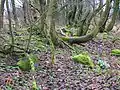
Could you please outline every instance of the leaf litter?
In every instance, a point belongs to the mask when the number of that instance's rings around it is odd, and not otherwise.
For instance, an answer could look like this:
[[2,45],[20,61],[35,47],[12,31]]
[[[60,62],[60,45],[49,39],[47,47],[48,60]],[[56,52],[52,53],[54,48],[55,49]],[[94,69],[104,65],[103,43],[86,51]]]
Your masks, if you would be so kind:
[[[35,77],[37,84],[40,89],[41,90],[120,90],[120,57],[114,56],[113,56],[110,54],[112,49],[116,49],[114,48],[120,49],[120,43],[116,42],[113,43],[109,41],[105,41],[93,40],[92,41],[85,43],[85,50],[89,52],[91,56],[91,57],[96,65],[98,62],[99,57],[104,61],[108,63],[111,66],[107,69],[101,69],[100,72],[96,72],[93,70],[84,65],[75,62],[71,59],[72,51],[66,48],[57,48],[56,51],[56,57],[55,64],[53,65],[51,65],[51,56],[49,51],[47,52],[39,52],[38,57],[39,57],[38,68],[36,71]],[[32,81],[32,76],[29,72],[25,71],[24,72],[20,70],[17,68],[11,68],[13,67],[6,68],[7,64],[1,65],[4,63],[1,63],[0,66],[0,87],[2,90],[6,90],[6,85],[9,83],[13,90],[30,90]],[[9,61],[10,60],[6,61],[9,62]]]

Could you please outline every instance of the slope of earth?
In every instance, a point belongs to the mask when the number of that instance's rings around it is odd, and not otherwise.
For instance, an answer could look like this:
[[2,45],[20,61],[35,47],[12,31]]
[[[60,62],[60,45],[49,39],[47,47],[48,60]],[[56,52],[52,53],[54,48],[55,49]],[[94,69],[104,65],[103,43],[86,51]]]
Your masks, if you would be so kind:
[[[53,65],[51,65],[51,55],[49,51],[47,52],[39,52],[38,55],[39,60],[38,67],[38,68],[35,74],[35,78],[38,86],[40,89],[41,90],[120,90],[120,57],[114,56],[112,56],[110,52],[111,52],[112,49],[120,49],[120,42],[118,41],[113,42],[109,40],[93,40],[91,41],[83,44],[83,49],[81,49],[89,52],[91,57],[94,61],[94,63],[98,63],[97,62],[100,57],[103,61],[105,61],[109,64],[109,68],[107,70],[105,69],[101,70],[101,72],[97,72],[81,64],[75,63],[71,58],[73,52],[70,50],[66,48],[57,48],[56,51],[56,57],[55,64]],[[12,88],[12,90],[31,90],[32,78],[32,73],[28,72],[22,72],[17,68],[6,65],[7,64],[1,61],[0,66],[0,90],[7,90],[8,86]],[[6,60],[8,60],[9,64],[10,62],[10,58]],[[80,45],[75,45],[78,46]]]

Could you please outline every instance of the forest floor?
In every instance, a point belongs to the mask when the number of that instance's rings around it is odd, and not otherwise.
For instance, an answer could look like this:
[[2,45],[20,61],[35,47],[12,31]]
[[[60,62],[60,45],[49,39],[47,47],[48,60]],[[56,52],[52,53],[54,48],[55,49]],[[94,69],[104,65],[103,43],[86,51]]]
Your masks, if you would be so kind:
[[[102,69],[101,72],[97,72],[81,64],[75,62],[71,59],[72,53],[70,49],[66,48],[57,48],[56,51],[56,57],[55,64],[53,65],[51,65],[51,55],[49,51],[47,52],[40,52],[38,53],[39,63],[37,71],[36,69],[35,77],[37,84],[40,89],[41,90],[120,90],[120,57],[114,56],[111,55],[111,50],[114,49],[120,49],[120,41],[113,42],[109,40],[100,41],[98,40],[93,40],[86,43],[83,43],[83,46],[77,45],[76,46],[76,47],[79,46],[84,50],[89,52],[91,58],[93,59],[94,63],[97,63],[98,59],[101,58],[102,60],[107,62],[110,66],[110,67],[106,69]],[[14,67],[10,66],[7,65],[3,59],[3,63],[1,60],[0,67],[0,90],[31,90],[32,82],[32,76],[33,74],[29,72],[22,72],[18,69]],[[102,54],[100,57],[99,55],[98,47],[100,46],[101,44],[102,50]],[[10,60],[8,60],[8,63],[10,63]],[[5,84],[8,83],[8,85]],[[12,89],[9,88],[11,87]]]

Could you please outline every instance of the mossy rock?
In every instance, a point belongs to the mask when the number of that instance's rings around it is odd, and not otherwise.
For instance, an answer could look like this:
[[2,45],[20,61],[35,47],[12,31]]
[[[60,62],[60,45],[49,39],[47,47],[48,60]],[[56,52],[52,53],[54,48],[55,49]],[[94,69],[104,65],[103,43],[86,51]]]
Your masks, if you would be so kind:
[[114,49],[111,51],[111,55],[120,56],[120,49]]
[[31,59],[35,65],[36,64],[38,60],[36,56],[32,54],[28,55],[24,55],[26,56],[19,58],[19,62],[18,60],[17,64],[21,70],[26,71],[27,71],[31,70],[31,66],[30,61]]
[[80,63],[84,65],[88,65],[89,67],[94,68],[94,64],[93,61],[88,54],[83,53],[78,55],[72,57],[72,58],[75,62]]

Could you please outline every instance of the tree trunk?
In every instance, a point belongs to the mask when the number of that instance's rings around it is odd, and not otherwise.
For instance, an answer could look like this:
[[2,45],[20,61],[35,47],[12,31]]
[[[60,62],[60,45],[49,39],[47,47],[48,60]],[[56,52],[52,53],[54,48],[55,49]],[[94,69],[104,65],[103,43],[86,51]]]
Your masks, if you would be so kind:
[[24,0],[23,4],[23,8],[24,16],[24,23],[28,24],[27,23],[27,17],[26,12],[27,14],[26,9],[26,2]]
[[4,6],[5,0],[1,0],[0,9],[0,29],[3,28],[3,18],[4,10]]
[[108,25],[106,29],[106,31],[111,31],[115,23],[117,16],[117,14],[119,10],[119,0],[114,0],[114,6],[113,7],[114,9],[111,21]]
[[39,0],[40,10],[40,17],[41,15],[40,24],[40,31],[43,31],[44,30],[44,26],[45,22],[46,14],[43,15],[44,12],[45,14],[44,10],[45,12],[45,8],[43,7],[45,7],[43,1],[44,0]]
[[15,30],[17,30],[18,22],[16,11],[15,2],[15,0],[11,0],[12,6],[12,11],[15,23]]
[[11,52],[14,51],[14,38],[12,30],[12,25],[10,24],[12,24],[11,20],[11,16],[9,6],[8,0],[6,0],[6,6],[8,15],[9,27],[10,34],[11,40]]
[[105,12],[102,13],[101,18],[102,19],[100,23],[101,23],[100,26],[101,24],[100,28],[100,31],[101,33],[104,32],[107,20],[108,20],[109,15],[111,7],[111,2],[113,1],[107,0],[106,1],[106,5]]
[[24,18],[24,20],[25,24],[29,24],[31,20],[30,19],[30,14],[29,16],[30,12],[29,4],[28,0],[24,0],[23,5]]
[[49,4],[49,7],[47,15],[47,19],[45,20],[47,20],[48,32],[54,45],[58,45],[57,37],[55,29],[55,17],[56,13],[55,15],[57,6],[57,0],[51,0]]

